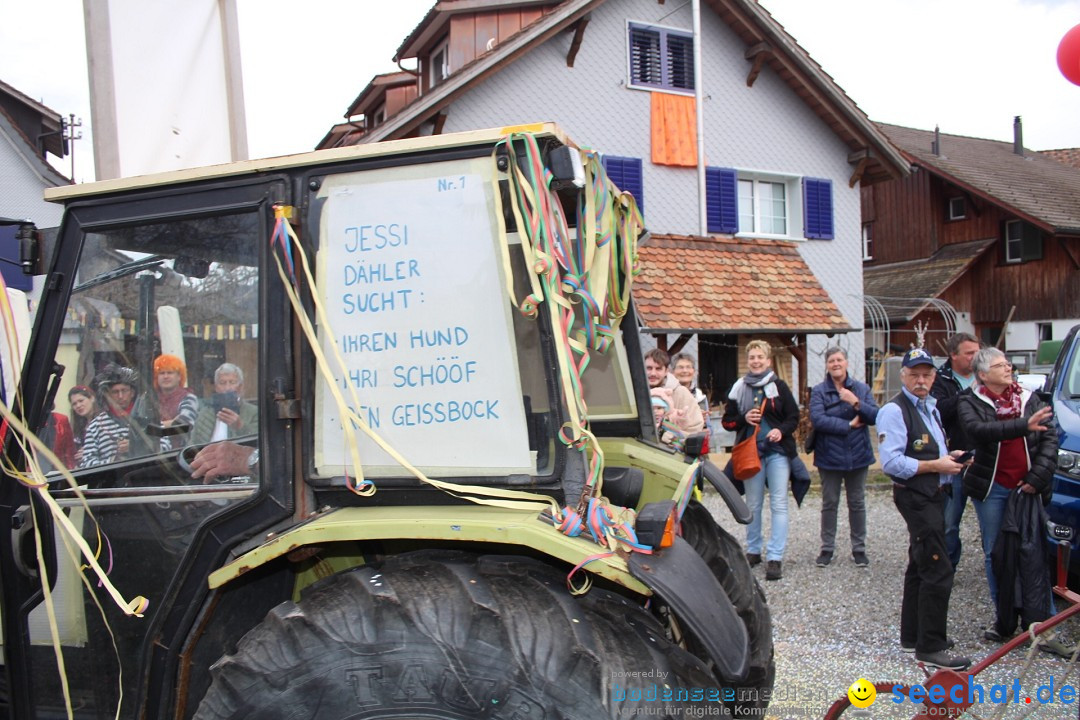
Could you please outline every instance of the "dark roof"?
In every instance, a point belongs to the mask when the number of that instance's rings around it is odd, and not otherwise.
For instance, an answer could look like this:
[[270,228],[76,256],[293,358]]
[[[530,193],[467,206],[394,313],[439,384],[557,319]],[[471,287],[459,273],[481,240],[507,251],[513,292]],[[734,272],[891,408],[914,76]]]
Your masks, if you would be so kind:
[[6,110],[0,104],[0,133],[7,135],[10,139],[13,147],[24,156],[25,160],[46,183],[55,186],[71,184],[71,180],[57,170],[40,154],[36,150],[33,144]]
[[[909,168],[907,161],[878,128],[756,0],[706,0],[706,4],[741,37],[749,52],[755,51],[848,146],[852,153],[865,155],[866,165],[861,179],[864,184],[906,175]],[[483,81],[536,46],[560,34],[608,0],[565,0],[539,18],[463,67],[457,68],[447,80],[414,100],[387,122],[357,139],[364,143],[404,137],[475,85]],[[439,2],[428,14],[399,49],[398,58],[425,28],[432,27],[440,9],[451,6],[451,2]],[[454,8],[472,7],[472,3],[498,5],[500,0],[454,0]]]
[[995,243],[996,238],[946,245],[928,258],[907,261],[865,268],[863,272],[863,295],[880,303],[891,321],[903,324],[915,317],[931,300],[938,297],[959,278],[984,251]]
[[853,329],[802,258],[795,243],[771,240],[653,235],[638,249],[641,272],[633,287],[633,297],[644,329],[673,332],[678,331],[734,334],[764,332],[828,333],[847,332]]
[[62,159],[67,153],[62,135],[63,121],[60,114],[0,80],[0,109],[5,110],[10,121],[19,128],[21,134],[36,154],[43,158],[46,151]]
[[1035,151],[1025,150],[1023,156],[1013,152],[1013,143],[941,133],[940,156],[932,153],[933,132],[880,123],[878,125],[912,162],[1038,226],[1049,232],[1080,232],[1080,171]]

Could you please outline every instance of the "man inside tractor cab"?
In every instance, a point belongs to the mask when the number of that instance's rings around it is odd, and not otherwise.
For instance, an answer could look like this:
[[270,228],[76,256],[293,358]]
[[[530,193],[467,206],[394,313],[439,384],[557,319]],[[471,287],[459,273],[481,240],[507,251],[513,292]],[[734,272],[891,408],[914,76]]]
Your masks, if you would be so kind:
[[244,435],[258,434],[258,416],[257,407],[244,399],[244,377],[242,369],[233,363],[222,363],[214,372],[214,395],[204,400],[196,418],[191,437],[192,444],[202,444]]

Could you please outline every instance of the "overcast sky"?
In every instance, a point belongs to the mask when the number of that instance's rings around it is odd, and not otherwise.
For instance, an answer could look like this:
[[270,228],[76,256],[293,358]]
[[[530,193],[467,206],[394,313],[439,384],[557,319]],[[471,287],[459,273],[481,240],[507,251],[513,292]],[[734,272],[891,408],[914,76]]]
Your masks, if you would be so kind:
[[[1080,0],[760,0],[871,119],[930,130],[938,123],[943,132],[1011,141],[1013,115],[1023,115],[1025,145],[1036,150],[1080,146],[1080,88],[1063,79],[1056,65],[1056,47],[1068,29],[1080,23]],[[392,54],[435,0],[305,0],[239,0],[241,44],[250,154],[255,158],[311,150],[375,73],[393,71]],[[75,176],[78,181],[93,180],[90,117],[81,0],[7,0],[0,29],[0,79],[65,116],[72,112],[83,121],[84,139],[75,144]],[[69,158],[57,165],[70,174]]]

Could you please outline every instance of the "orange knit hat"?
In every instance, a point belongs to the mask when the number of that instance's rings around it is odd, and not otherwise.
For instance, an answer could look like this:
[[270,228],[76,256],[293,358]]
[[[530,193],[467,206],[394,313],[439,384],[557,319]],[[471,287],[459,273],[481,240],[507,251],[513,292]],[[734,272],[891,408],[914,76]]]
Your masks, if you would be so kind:
[[155,359],[153,365],[154,374],[153,385],[156,390],[158,386],[157,374],[162,371],[175,371],[180,373],[180,387],[187,387],[187,373],[185,364],[180,358],[174,355],[166,354],[162,354]]

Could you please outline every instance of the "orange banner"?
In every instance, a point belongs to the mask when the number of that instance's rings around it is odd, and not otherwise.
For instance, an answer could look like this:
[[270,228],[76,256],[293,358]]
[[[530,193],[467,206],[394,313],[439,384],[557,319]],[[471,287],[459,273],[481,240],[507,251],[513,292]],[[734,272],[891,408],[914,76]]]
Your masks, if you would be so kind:
[[652,92],[651,97],[651,159],[654,164],[695,167],[697,162],[695,100],[694,96],[688,96],[657,92]]

